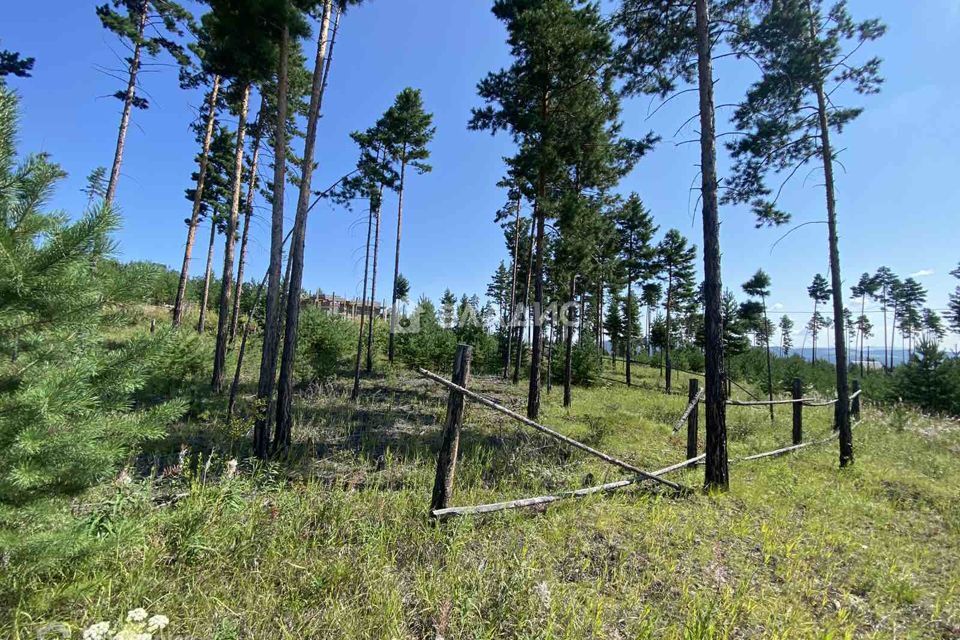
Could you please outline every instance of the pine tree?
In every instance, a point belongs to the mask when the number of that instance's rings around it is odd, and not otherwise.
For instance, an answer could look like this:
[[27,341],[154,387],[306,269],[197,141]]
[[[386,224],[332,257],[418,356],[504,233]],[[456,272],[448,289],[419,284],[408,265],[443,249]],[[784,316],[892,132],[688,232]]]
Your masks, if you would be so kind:
[[783,315],[780,320],[778,325],[781,336],[781,355],[785,357],[789,355],[790,350],[793,346],[792,337],[792,333],[795,325],[792,319],[788,315]]
[[[769,401],[773,401],[772,367],[770,345],[771,332],[768,328],[767,308],[766,301],[770,294],[771,279],[761,268],[746,282],[742,286],[743,290],[748,296],[761,298],[764,343],[766,352],[767,368],[767,382]],[[769,407],[771,421],[774,421],[774,412],[772,403]]]
[[[533,276],[535,317],[542,313],[545,298],[546,220],[557,215],[556,194],[570,183],[570,169],[583,149],[597,140],[597,122],[607,122],[611,113],[596,108],[608,96],[614,97],[614,70],[609,63],[613,49],[609,30],[596,5],[575,5],[568,0],[544,0],[535,4],[525,0],[495,0],[493,14],[506,24],[513,62],[510,67],[488,75],[478,86],[478,94],[488,105],[475,110],[469,126],[475,130],[508,131],[519,148],[511,162],[523,184],[524,194],[532,201],[535,232]],[[535,322],[532,329],[531,361],[527,414],[530,419],[537,419],[540,407],[540,377],[544,342],[541,322]]]
[[893,339],[888,330],[888,311],[892,303],[896,316],[896,309],[893,293],[900,285],[900,280],[887,266],[880,266],[874,276],[876,288],[875,293],[870,297],[880,303],[883,316],[884,356],[883,366],[886,371],[891,371],[892,365]]
[[294,370],[299,324],[307,221],[312,197],[312,182],[317,132],[326,82],[325,73],[330,69],[326,63],[330,44],[330,28],[334,7],[334,0],[323,0],[320,21],[307,118],[307,129],[304,141],[304,151],[299,179],[299,191],[289,259],[290,265],[290,276],[278,388],[276,428],[273,445],[274,450],[286,449],[291,445],[292,425],[292,398],[294,390]]
[[[661,265],[658,260],[658,248],[651,242],[658,229],[651,216],[635,193],[631,195],[622,207],[617,210],[615,217],[621,251],[621,265],[625,273],[627,286],[626,309],[631,313],[640,307],[634,303],[633,284],[645,285]],[[633,329],[639,321],[638,317],[627,315],[625,319],[625,353],[626,381],[628,385],[632,384],[631,375],[631,367],[633,356]]]
[[663,284],[665,296],[664,304],[666,340],[664,345],[666,370],[665,381],[665,391],[670,394],[672,385],[672,373],[671,346],[674,328],[672,322],[674,313],[683,309],[695,295],[695,274],[696,246],[689,246],[687,240],[675,229],[670,229],[657,247],[657,256],[658,276]]
[[[957,286],[949,298],[949,303],[947,315],[951,328],[956,332],[960,333],[960,286]],[[955,278],[960,280],[960,265],[950,273]]]
[[700,165],[704,260],[704,287],[706,448],[705,487],[709,489],[725,489],[729,483],[726,426],[726,398],[723,345],[721,257],[716,146],[713,59],[713,42],[722,35],[724,24],[731,23],[743,0],[695,0],[691,3],[664,2],[660,0],[623,0],[615,20],[624,38],[620,53],[627,76],[625,89],[631,93],[658,94],[662,99],[673,93],[680,82],[696,85],[699,101],[700,139]]
[[9,75],[22,78],[26,78],[31,77],[31,72],[35,63],[35,59],[31,57],[23,58],[19,52],[7,50],[0,50],[0,86],[4,85],[4,78]]
[[115,245],[110,237],[120,220],[108,204],[100,201],[72,224],[63,214],[44,211],[55,186],[66,174],[45,155],[28,156],[18,164],[15,147],[17,100],[11,92],[0,86],[0,243],[4,248],[4,260],[0,261],[0,408],[0,503],[21,504],[46,495],[71,495],[114,473],[140,442],[161,437],[166,426],[181,416],[186,407],[178,401],[134,408],[133,395],[143,387],[155,361],[165,347],[163,336],[146,337],[116,349],[103,336],[110,325],[123,317],[115,311],[139,283],[114,281],[107,266]]
[[908,277],[892,290],[897,310],[894,320],[901,332],[902,346],[905,362],[907,358],[907,341],[912,342],[909,351],[912,351],[912,344],[914,336],[922,330],[922,306],[926,301],[927,293],[921,284],[912,277]]
[[113,95],[123,103],[115,154],[105,197],[107,204],[113,203],[120,175],[127,133],[133,108],[148,109],[149,101],[137,92],[140,73],[148,58],[156,58],[166,51],[178,65],[187,66],[190,62],[185,49],[173,39],[183,36],[184,27],[192,24],[192,15],[173,0],[112,0],[111,4],[97,5],[96,12],[103,27],[118,37],[133,53],[126,61],[127,87]]
[[107,171],[106,167],[99,166],[92,170],[86,179],[86,185],[82,191],[87,197],[87,204],[89,208],[96,200],[104,199],[106,191]]
[[[848,83],[860,94],[876,94],[881,84],[878,57],[858,65],[853,57],[864,45],[882,36],[886,28],[876,19],[855,23],[842,0],[825,11],[822,0],[759,0],[753,3],[756,13],[753,22],[744,21],[734,43],[737,51],[750,56],[762,69],[762,78],[752,86],[745,101],[736,111],[733,118],[736,129],[746,134],[729,145],[735,161],[734,178],[724,200],[735,202],[750,202],[761,224],[782,224],[790,217],[776,205],[784,186],[801,168],[814,160],[822,164],[826,204],[831,290],[834,318],[842,318],[843,300],[834,171],[836,159],[832,137],[862,113],[862,109],[838,107],[833,100],[835,88]],[[835,424],[840,433],[840,463],[842,467],[854,461],[850,428],[848,376],[843,322],[834,325],[837,354]],[[764,182],[766,172],[785,172],[786,178],[775,194]]]
[[861,299],[861,312],[856,324],[858,328],[859,350],[860,372],[862,378],[864,374],[864,348],[865,336],[861,330],[864,326],[859,319],[865,317],[865,308],[867,296],[872,298],[876,296],[879,288],[879,284],[876,278],[867,273],[863,273],[858,283],[851,288],[852,297]]
[[411,167],[420,175],[433,170],[427,161],[430,155],[428,146],[435,133],[432,114],[424,111],[421,92],[411,88],[406,88],[398,94],[393,104],[384,115],[385,132],[391,161],[398,166],[399,179],[397,186],[398,199],[397,226],[393,289],[391,296],[391,315],[388,348],[388,360],[394,362],[397,306],[397,283],[400,272],[400,255],[403,212],[407,168]]
[[622,300],[616,295],[612,295],[608,307],[604,322],[604,328],[608,336],[611,348],[611,355],[614,363],[616,363],[616,356],[620,351],[621,345],[621,341],[625,331],[625,326],[624,319],[621,313],[621,308]]
[[440,299],[441,305],[441,323],[444,329],[453,329],[455,322],[455,314],[456,296],[448,289],[446,289]]
[[808,327],[812,333],[812,361],[816,363],[817,357],[817,340],[819,331],[823,326],[822,321],[816,321],[818,317],[818,306],[829,301],[831,297],[831,292],[829,284],[821,274],[816,274],[811,285],[807,289],[808,295],[814,302],[814,312]]

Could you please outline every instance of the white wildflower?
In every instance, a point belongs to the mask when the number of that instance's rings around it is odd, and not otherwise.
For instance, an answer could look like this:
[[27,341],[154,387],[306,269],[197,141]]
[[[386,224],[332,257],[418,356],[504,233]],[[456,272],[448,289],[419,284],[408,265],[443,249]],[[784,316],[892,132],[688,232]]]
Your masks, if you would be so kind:
[[141,622],[147,619],[149,613],[143,608],[137,608],[129,611],[126,618],[127,622]]
[[549,586],[546,582],[539,582],[534,587],[534,592],[540,601],[541,605],[545,608],[549,608],[551,601],[551,594]]
[[110,622],[99,622],[87,628],[82,634],[82,640],[106,640],[108,634],[110,629]]
[[230,459],[226,464],[226,478],[232,478],[236,475],[237,471],[238,463],[236,459]]
[[147,626],[147,631],[154,632],[162,630],[169,625],[169,620],[167,616],[158,614],[151,617],[148,621]]
[[114,636],[113,640],[152,640],[153,636],[149,633],[142,633],[135,629],[126,628],[128,629],[124,629]]

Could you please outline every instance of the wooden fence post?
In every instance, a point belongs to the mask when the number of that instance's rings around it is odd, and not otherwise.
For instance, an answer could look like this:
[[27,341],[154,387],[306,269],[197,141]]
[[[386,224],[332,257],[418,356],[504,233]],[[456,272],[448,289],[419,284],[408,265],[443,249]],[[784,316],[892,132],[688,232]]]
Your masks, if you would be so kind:
[[803,396],[802,381],[798,378],[794,378],[792,388],[792,396],[794,401],[792,405],[793,411],[793,444],[796,445],[803,443],[803,432],[802,421],[803,403],[800,401]]
[[[687,451],[686,458],[691,459],[696,458],[698,454],[698,417],[699,413],[698,406],[694,406],[688,417],[687,432]],[[689,403],[695,402],[699,394],[699,380],[692,377],[689,381]]]
[[[448,398],[447,412],[442,444],[439,453],[434,487],[431,504],[431,511],[448,507],[452,495],[465,400],[463,394],[451,389]],[[457,346],[453,369],[453,382],[459,386],[466,388],[469,383],[470,369],[472,357],[472,346],[462,344]]]
[[851,417],[856,420],[860,420],[861,404],[861,382],[855,379],[852,383],[852,389],[854,396],[851,408]]

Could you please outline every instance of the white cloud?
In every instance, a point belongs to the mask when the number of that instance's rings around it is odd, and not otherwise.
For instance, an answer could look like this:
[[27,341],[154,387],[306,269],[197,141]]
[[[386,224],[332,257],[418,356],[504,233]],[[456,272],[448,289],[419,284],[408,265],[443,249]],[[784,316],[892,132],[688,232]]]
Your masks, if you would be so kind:
[[910,274],[910,277],[916,278],[920,278],[930,276],[935,274],[935,271],[932,269],[922,269],[918,271]]
[[784,307],[785,306],[781,303],[777,303],[773,305],[773,308],[776,310],[782,310]]

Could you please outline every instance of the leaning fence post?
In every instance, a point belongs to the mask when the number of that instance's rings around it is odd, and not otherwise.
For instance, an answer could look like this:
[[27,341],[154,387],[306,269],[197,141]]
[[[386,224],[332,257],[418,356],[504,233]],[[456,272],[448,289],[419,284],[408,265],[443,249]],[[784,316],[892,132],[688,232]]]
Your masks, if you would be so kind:
[[[447,412],[442,444],[439,453],[430,511],[448,508],[453,488],[465,400],[463,394],[451,389],[448,397]],[[452,380],[456,385],[466,388],[468,384],[472,357],[472,346],[462,344],[457,346],[454,362]]]
[[802,414],[803,410],[802,395],[802,381],[798,378],[794,378],[792,386],[792,397],[794,401],[792,404],[793,412],[793,444],[797,445],[802,443],[803,439]]
[[858,380],[853,380],[852,385],[853,397],[851,409],[851,417],[857,420],[860,420],[861,404],[861,382]]
[[[687,432],[687,451],[686,458],[689,460],[697,457],[698,453],[698,406],[694,406],[688,417]],[[696,402],[699,395],[699,380],[692,377],[689,381],[689,401],[691,404]]]

